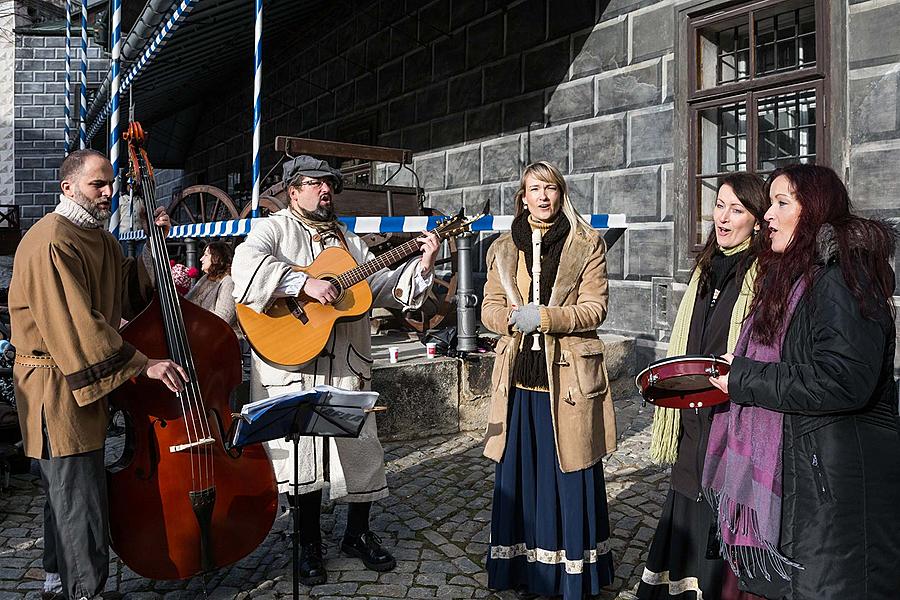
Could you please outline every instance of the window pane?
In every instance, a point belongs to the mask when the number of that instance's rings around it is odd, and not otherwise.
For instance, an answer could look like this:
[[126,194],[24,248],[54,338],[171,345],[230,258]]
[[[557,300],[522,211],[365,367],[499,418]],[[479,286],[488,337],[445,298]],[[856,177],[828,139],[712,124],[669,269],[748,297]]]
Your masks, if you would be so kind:
[[749,27],[746,15],[740,19],[718,24],[700,32],[699,42],[700,62],[699,68],[700,78],[699,86],[701,90],[721,84],[749,79],[750,42]]
[[700,111],[698,124],[699,128],[700,152],[698,168],[700,174],[710,175],[729,171],[747,170],[747,116],[745,103],[736,103]]
[[799,162],[815,162],[816,154],[816,99],[815,92],[811,90],[759,99],[757,121],[758,127],[758,162],[757,167],[759,171],[768,171],[787,164]]
[[808,6],[798,9],[794,9],[756,20],[756,76],[794,70],[811,66],[816,62],[815,39],[815,15],[813,6]]

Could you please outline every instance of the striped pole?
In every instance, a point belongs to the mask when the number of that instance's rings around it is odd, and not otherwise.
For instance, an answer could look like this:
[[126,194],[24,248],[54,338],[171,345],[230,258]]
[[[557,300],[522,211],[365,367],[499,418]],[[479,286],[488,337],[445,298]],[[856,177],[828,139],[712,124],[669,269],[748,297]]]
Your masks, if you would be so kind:
[[71,142],[71,128],[72,124],[71,103],[71,39],[72,35],[71,0],[66,0],[65,6],[66,14],[66,32],[65,61],[65,95],[64,112],[65,116],[64,135],[64,150],[65,156],[69,154]]
[[[178,29],[182,21],[191,11],[198,0],[181,0],[180,4],[172,13],[149,45],[144,50],[140,58],[134,62],[122,81],[120,88],[120,94],[130,89],[132,82],[160,51],[174,31]],[[104,119],[110,115],[112,103],[111,97],[95,117],[90,130],[91,137],[97,133],[102,125]]]
[[252,144],[253,160],[251,214],[254,219],[259,216],[260,160],[260,138],[261,88],[262,51],[261,44],[263,0],[256,0],[255,45],[254,105],[253,110],[253,140]]
[[119,234],[120,214],[119,209],[121,185],[119,167],[119,122],[120,84],[120,61],[122,44],[121,33],[121,0],[113,0],[112,31],[112,84],[111,89],[112,111],[110,121],[110,131],[109,154],[113,169],[114,178],[111,205],[110,230],[117,238]]
[[87,107],[86,90],[87,92],[87,0],[81,0],[81,35],[80,74],[81,78],[80,93],[80,122],[79,126],[80,136],[80,148],[84,150],[87,146],[87,133],[86,129]]

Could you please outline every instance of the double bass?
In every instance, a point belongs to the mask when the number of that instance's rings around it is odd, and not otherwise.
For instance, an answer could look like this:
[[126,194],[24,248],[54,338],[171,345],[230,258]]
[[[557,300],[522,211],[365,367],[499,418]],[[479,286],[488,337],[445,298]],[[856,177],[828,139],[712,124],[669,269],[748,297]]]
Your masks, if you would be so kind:
[[144,134],[140,124],[132,121],[126,133],[135,195],[141,195],[147,216],[147,237],[152,252],[157,293],[147,308],[121,329],[121,337],[149,357],[169,357],[184,368],[190,380],[177,395],[157,381],[141,377],[119,387],[110,397],[111,406],[125,415],[126,447],[119,461],[110,468],[108,482],[111,545],[123,562],[138,574],[151,579],[182,579],[209,572],[238,561],[258,547],[270,530],[277,510],[277,489],[272,463],[261,444],[247,446],[239,452],[226,444],[232,421],[230,394],[241,381],[241,359],[238,341],[231,327],[222,319],[182,298],[176,291],[169,267],[169,260],[163,230],[152,222],[156,207],[153,171],[143,147]]

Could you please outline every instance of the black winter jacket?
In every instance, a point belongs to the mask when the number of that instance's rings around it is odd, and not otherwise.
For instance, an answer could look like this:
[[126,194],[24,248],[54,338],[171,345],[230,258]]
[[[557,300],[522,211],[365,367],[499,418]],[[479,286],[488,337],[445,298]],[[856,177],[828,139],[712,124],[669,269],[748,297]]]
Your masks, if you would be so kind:
[[900,598],[900,438],[897,415],[898,396],[894,380],[895,327],[887,306],[875,320],[863,316],[832,256],[800,302],[785,337],[780,363],[763,363],[735,357],[729,377],[729,393],[733,402],[784,412],[783,489],[781,548],[784,555],[803,565],[803,569],[792,569],[790,582],[773,575],[772,581],[741,576],[740,588],[772,599],[805,600],[883,600]]

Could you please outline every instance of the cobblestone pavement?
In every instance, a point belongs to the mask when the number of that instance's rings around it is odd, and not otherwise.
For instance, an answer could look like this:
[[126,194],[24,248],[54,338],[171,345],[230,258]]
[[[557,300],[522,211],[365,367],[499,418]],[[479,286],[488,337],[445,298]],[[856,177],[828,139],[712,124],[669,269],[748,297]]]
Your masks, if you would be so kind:
[[[495,594],[486,589],[485,554],[488,544],[493,464],[481,456],[480,433],[466,433],[418,441],[386,444],[388,480],[393,494],[373,507],[372,528],[397,557],[397,569],[386,574],[366,570],[358,559],[341,556],[337,545],[346,520],[346,505],[330,504],[323,509],[322,523],[327,550],[328,583],[311,588],[301,587],[302,597],[319,600],[393,598],[516,598],[512,592]],[[651,408],[640,409],[636,399],[617,402],[620,441],[618,449],[605,462],[616,573],[616,580],[598,599],[630,599],[639,578],[668,484],[667,473],[647,462]],[[43,577],[41,565],[43,496],[35,476],[14,476],[0,498],[0,600],[38,599]],[[216,573],[205,582],[209,599],[287,599],[291,597],[289,523],[286,515],[278,518],[272,532],[258,549],[237,564]],[[145,580],[113,558],[108,589],[124,593],[126,600],[188,600],[204,596],[202,579],[167,582]]]

